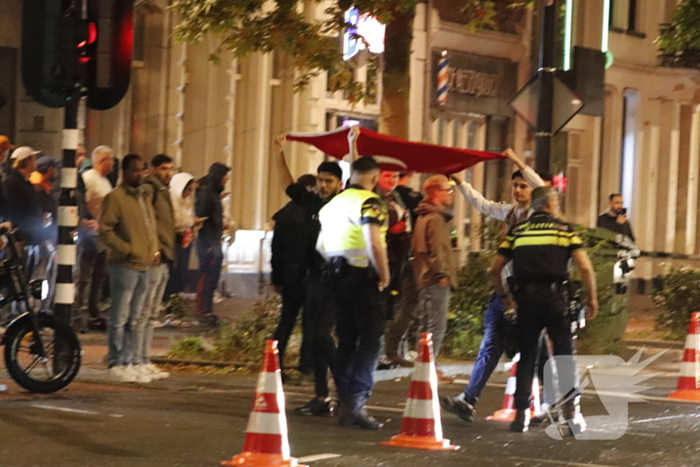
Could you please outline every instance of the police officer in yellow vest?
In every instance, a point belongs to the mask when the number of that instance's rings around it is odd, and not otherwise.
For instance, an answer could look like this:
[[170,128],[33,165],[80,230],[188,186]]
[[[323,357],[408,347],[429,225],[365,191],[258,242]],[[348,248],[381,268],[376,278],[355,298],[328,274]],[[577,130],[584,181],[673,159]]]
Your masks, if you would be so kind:
[[385,317],[381,305],[381,291],[387,287],[390,279],[385,238],[388,225],[388,211],[384,202],[373,190],[378,182],[380,171],[378,163],[372,157],[362,157],[353,163],[349,187],[335,197],[320,210],[321,231],[317,247],[326,260],[332,277],[332,289],[338,305],[336,329],[338,344],[335,379],[339,398],[339,422],[341,426],[358,426],[365,429],[378,429],[382,426],[364,407],[373,386],[373,373],[381,352],[381,339],[385,325]]

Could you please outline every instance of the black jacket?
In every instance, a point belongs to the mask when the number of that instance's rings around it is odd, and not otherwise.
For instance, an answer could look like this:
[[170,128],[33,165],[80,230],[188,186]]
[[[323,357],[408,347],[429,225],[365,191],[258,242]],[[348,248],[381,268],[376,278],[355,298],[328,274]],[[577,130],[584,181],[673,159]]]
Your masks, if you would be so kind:
[[320,254],[316,251],[316,244],[321,228],[320,222],[318,219],[318,214],[328,200],[324,201],[316,193],[308,191],[305,186],[295,182],[287,187],[286,193],[297,206],[303,209],[305,217],[304,235],[306,235],[306,239],[300,248],[305,254],[305,271],[310,272],[313,276],[319,274],[325,261]]
[[224,188],[221,184],[221,180],[231,170],[223,164],[219,163],[215,163],[210,166],[207,177],[207,186],[198,193],[195,204],[195,210],[197,217],[207,217],[198,233],[197,242],[199,248],[206,249],[217,247],[221,244],[221,238],[223,234],[223,211],[220,196]]
[[606,229],[629,237],[632,241],[636,241],[629,222],[622,224],[617,223],[617,218],[612,216],[607,212],[606,212],[598,216],[597,227]]
[[306,274],[309,264],[311,249],[318,234],[313,217],[297,203],[290,201],[273,216],[275,223],[274,232],[271,249],[272,284],[276,286],[287,286],[299,283]]
[[48,238],[48,232],[44,225],[43,211],[40,202],[38,194],[33,185],[20,173],[14,169],[3,183],[3,190],[6,195],[7,212],[7,216],[14,226],[18,227],[22,233],[23,238],[31,245],[39,245]]

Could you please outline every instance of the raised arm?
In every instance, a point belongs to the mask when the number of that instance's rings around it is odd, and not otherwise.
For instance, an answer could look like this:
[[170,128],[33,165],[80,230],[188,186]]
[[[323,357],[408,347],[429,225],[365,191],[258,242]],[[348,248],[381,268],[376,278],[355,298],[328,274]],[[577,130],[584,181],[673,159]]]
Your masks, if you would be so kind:
[[470,184],[463,180],[458,175],[451,175],[452,180],[457,184],[456,187],[465,199],[476,209],[481,213],[489,217],[499,220],[504,221],[511,210],[513,209],[514,205],[505,203],[488,200]]

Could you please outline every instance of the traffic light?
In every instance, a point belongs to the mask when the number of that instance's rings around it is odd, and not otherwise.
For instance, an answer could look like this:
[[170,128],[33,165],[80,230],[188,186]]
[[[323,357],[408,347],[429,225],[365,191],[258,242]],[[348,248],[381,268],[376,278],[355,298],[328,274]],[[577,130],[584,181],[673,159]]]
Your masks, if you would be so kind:
[[27,91],[37,102],[50,107],[64,107],[77,88],[87,88],[88,107],[100,110],[109,109],[119,103],[128,90],[130,77],[133,43],[133,0],[87,0],[87,18],[83,14],[83,0],[24,0],[22,39],[22,77]]

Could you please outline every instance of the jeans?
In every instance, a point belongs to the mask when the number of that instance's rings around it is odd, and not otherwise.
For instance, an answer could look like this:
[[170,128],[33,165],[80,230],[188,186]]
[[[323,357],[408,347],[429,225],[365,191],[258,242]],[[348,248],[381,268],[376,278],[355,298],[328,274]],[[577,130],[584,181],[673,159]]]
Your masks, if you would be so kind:
[[193,245],[191,244],[186,248],[176,244],[175,249],[175,263],[170,267],[169,276],[169,280],[166,287],[165,295],[165,299],[167,299],[174,294],[183,292],[185,289],[186,283],[188,276],[188,267]]
[[79,263],[77,295],[77,305],[79,309],[87,305],[88,312],[90,317],[95,318],[99,317],[98,303],[99,303],[102,290],[102,285],[106,277],[106,263],[107,251],[101,244],[98,238],[86,233],[81,233],[78,246],[79,252]]
[[302,352],[308,355],[308,359],[313,370],[315,382],[315,392],[318,397],[329,397],[328,380],[328,371],[335,375],[336,367],[336,344],[332,336],[332,331],[336,323],[337,306],[332,291],[327,283],[321,278],[312,276],[309,281],[307,297],[303,312],[303,343]]
[[484,334],[476,361],[468,384],[464,390],[465,400],[473,405],[477,403],[487,382],[498,363],[504,350],[502,328],[504,321],[505,306],[502,300],[495,294],[491,296],[487,310],[484,317]]
[[282,286],[282,304],[279,323],[274,333],[272,338],[278,341],[279,361],[281,370],[284,370],[284,358],[287,345],[297,320],[300,311],[304,303],[306,293],[305,286],[301,280],[298,280]]
[[432,333],[433,350],[434,358],[439,355],[446,329],[447,314],[451,289],[449,286],[442,287],[437,283],[425,287],[419,290],[418,295],[418,314],[425,323],[420,326],[423,331]]
[[213,296],[219,281],[223,259],[223,254],[220,243],[208,248],[198,246],[197,252],[200,260],[200,279],[197,288],[197,315],[208,315],[213,313]]
[[531,392],[538,350],[538,343],[542,329],[546,328],[553,345],[554,355],[559,356],[557,368],[556,367],[560,391],[563,397],[567,397],[578,392],[576,377],[576,369],[573,357],[573,345],[569,319],[566,312],[566,306],[563,294],[558,290],[554,290],[550,284],[530,285],[523,291],[513,291],[518,305],[517,328],[521,357],[517,367],[515,397],[515,408],[523,410],[529,408]]
[[391,360],[400,357],[399,347],[413,321],[416,319],[416,311],[418,300],[418,292],[416,287],[414,275],[412,267],[409,264],[404,270],[404,276],[400,286],[397,308],[397,312],[387,331],[385,346],[385,353]]
[[133,361],[135,343],[139,342],[141,338],[138,332],[137,322],[142,312],[145,299],[149,284],[149,272],[132,269],[122,266],[110,265],[109,269],[112,303],[110,310],[108,333],[109,352],[107,358],[109,367],[130,365]]
[[376,278],[372,276],[369,268],[360,268],[348,266],[341,276],[334,276],[332,288],[338,305],[336,333],[338,338],[335,379],[337,388],[341,401],[350,400],[356,396],[368,397],[374,383],[373,376],[381,351],[382,337],[385,325],[385,316],[380,305],[380,295]]
[[166,263],[149,268],[149,281],[148,290],[144,301],[143,310],[137,321],[136,327],[139,340],[136,342],[134,360],[134,365],[146,364],[150,364],[150,356],[154,325],[158,318],[165,288],[168,282],[169,274],[169,267]]

